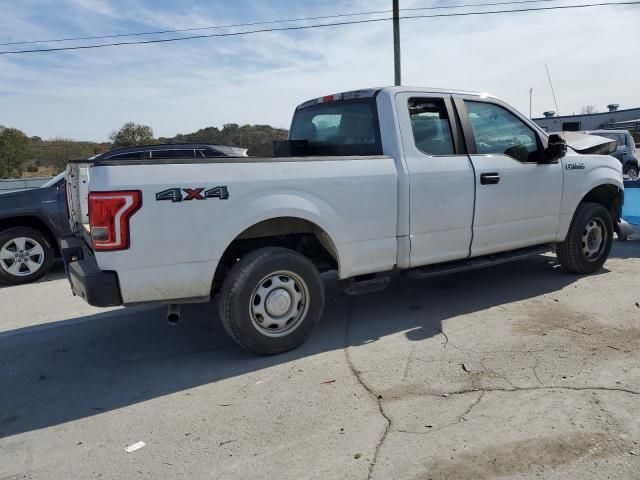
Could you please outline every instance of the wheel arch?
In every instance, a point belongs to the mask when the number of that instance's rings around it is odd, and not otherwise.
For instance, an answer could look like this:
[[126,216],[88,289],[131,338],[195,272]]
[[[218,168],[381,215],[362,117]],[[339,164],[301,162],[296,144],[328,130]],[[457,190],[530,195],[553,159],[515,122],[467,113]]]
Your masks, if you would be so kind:
[[35,229],[41,232],[47,239],[50,243],[54,251],[56,257],[60,256],[59,243],[51,228],[43,219],[36,215],[24,215],[26,216],[9,217],[0,219],[0,232],[10,228],[21,227],[26,227]]
[[624,197],[624,191],[616,185],[609,183],[604,183],[593,188],[583,196],[579,203],[591,202],[603,205],[610,213],[614,222],[614,227],[616,226],[620,218],[622,205]]
[[237,233],[225,248],[217,264],[213,280],[212,291],[216,291],[219,287],[226,274],[239,258],[256,249],[264,247],[277,246],[289,248],[305,255],[322,271],[335,269],[339,271],[340,267],[340,253],[333,237],[325,227],[303,216],[290,216],[273,216],[256,222]]
[[627,170],[629,166],[635,166],[636,168],[640,168],[640,166],[638,160],[634,158],[630,158],[624,163],[623,168],[623,172]]

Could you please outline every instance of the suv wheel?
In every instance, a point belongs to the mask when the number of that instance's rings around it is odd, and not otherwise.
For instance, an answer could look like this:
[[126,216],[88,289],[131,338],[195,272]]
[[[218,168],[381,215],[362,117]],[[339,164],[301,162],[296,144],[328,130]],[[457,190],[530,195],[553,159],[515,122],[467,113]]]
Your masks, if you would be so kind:
[[14,227],[0,232],[0,281],[10,284],[22,284],[35,281],[43,277],[49,270],[53,261],[54,251],[47,238],[38,230],[27,227]]
[[233,266],[223,284],[220,301],[220,315],[224,328],[235,341],[248,350],[262,354],[276,354],[291,350],[302,344],[310,335],[322,316],[324,305],[324,286],[318,270],[310,260],[296,251],[278,247],[260,248],[248,254]]
[[633,179],[637,179],[639,176],[639,169],[637,165],[628,165],[624,170],[624,175],[626,175]]
[[595,272],[600,269],[608,257],[612,246],[613,230],[613,225],[610,213],[604,206],[594,203],[583,203],[578,206],[573,218],[565,241],[557,245],[557,256],[560,263],[569,271],[582,274]]

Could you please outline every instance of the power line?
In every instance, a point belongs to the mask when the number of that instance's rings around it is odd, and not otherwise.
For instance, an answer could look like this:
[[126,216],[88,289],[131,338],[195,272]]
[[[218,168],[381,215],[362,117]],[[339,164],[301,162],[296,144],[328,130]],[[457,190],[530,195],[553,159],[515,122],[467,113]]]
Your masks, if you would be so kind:
[[[288,27],[270,28],[246,31],[212,34],[204,34],[173,38],[157,39],[137,41],[115,42],[111,43],[51,48],[9,51],[0,51],[0,55],[80,50],[129,45],[164,43],[197,39],[208,38],[234,37],[261,33],[315,29],[336,26],[341,26],[392,21],[393,17],[387,17],[376,19],[358,20]],[[606,6],[639,5],[640,0],[629,2],[607,2],[587,4],[545,7],[474,12],[465,12],[441,14],[425,15],[399,16],[400,20],[430,18],[459,17],[524,12],[546,11],[564,9],[571,9]]]
[[[0,43],[0,46],[21,45],[43,43],[51,43],[103,39],[176,33],[250,26],[265,25],[304,21],[319,20],[392,13],[392,10],[379,10],[377,11],[372,11],[309,17],[263,21],[256,21],[254,22],[191,28],[128,33],[78,37],[74,37],[40,40],[20,41]],[[400,11],[416,11],[478,7],[534,3],[551,2],[555,2],[560,0],[514,0],[510,1],[505,1],[488,3],[468,4],[440,6],[418,7],[400,9]]]

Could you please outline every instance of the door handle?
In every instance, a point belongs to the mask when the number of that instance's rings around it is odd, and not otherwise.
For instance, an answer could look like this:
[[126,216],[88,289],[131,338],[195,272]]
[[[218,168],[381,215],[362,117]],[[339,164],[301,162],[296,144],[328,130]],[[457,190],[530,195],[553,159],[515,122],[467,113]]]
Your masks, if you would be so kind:
[[492,173],[485,173],[481,174],[480,179],[480,183],[483,185],[491,185],[498,184],[500,180],[500,177],[498,173],[494,172]]

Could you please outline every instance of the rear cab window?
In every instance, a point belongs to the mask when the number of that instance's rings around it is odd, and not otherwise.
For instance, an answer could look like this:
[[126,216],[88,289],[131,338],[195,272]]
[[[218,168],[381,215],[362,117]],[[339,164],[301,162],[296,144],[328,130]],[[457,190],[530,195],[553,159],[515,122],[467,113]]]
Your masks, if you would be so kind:
[[320,103],[308,102],[299,106],[294,115],[290,131],[289,140],[308,140],[308,155],[339,156],[357,156],[382,155],[382,149],[379,124],[375,97],[333,100],[336,96],[323,98]]
[[434,99],[416,98],[409,99],[408,107],[415,146],[422,152],[429,155],[454,155],[455,153],[451,127],[448,116],[444,100],[438,98]]

